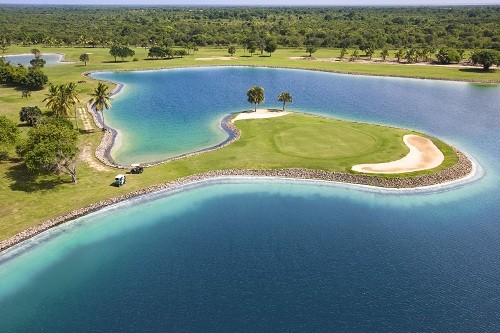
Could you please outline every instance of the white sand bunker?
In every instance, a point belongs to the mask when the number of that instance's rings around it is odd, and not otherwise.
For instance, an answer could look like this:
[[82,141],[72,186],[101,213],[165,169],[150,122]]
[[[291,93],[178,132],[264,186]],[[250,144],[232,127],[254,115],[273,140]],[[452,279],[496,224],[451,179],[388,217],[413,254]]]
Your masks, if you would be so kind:
[[234,60],[238,58],[236,57],[208,57],[204,58],[195,58],[195,60],[203,61],[218,60]]
[[430,169],[437,167],[444,161],[444,155],[435,145],[430,139],[415,135],[405,135],[403,138],[404,143],[409,147],[410,151],[406,156],[401,159],[392,162],[369,164],[360,164],[352,167],[353,171],[368,173],[380,173],[389,174],[411,172]]
[[254,119],[271,118],[283,116],[288,114],[291,112],[283,111],[278,111],[266,109],[258,109],[255,111],[248,111],[240,113],[232,120],[233,124],[236,120],[250,119]]

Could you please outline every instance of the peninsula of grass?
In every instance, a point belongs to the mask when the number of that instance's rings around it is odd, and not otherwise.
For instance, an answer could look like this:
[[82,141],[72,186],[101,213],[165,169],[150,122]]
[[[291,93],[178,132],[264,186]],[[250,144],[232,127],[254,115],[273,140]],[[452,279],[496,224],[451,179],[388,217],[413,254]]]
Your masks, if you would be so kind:
[[[171,182],[184,177],[220,170],[265,170],[300,169],[353,174],[349,169],[356,164],[384,162],[399,159],[409,151],[402,141],[403,134],[419,134],[412,131],[382,126],[357,123],[299,114],[294,114],[283,117],[268,119],[237,121],[235,125],[241,132],[241,138],[221,149],[169,162],[149,168],[141,175],[130,175],[126,186],[118,188],[111,186],[114,176],[120,171],[110,168],[98,170],[82,160],[78,166],[78,185],[72,185],[68,176],[54,176],[34,177],[24,166],[21,159],[13,159],[0,162],[0,241],[8,238],[45,221],[91,205],[98,202],[126,195],[159,184]],[[56,48],[39,48],[44,53],[63,53],[66,60],[76,63],[44,68],[52,84],[77,83],[82,108],[96,84],[96,80],[81,74],[91,71],[126,70],[221,65],[303,68],[318,70],[456,80],[500,82],[499,72],[464,71],[451,67],[413,66],[373,63],[321,62],[294,60],[290,58],[304,55],[304,50],[284,49],[276,51],[271,57],[255,55],[251,57],[238,56],[233,60],[220,60],[200,61],[195,58],[226,56],[226,50],[203,48],[193,55],[169,60],[146,60],[147,51],[141,48],[135,48],[137,61],[114,62],[107,49],[97,48],[88,49],[60,47]],[[38,105],[44,112],[49,111],[42,102],[48,90],[33,91],[28,99],[22,97],[19,90],[6,86],[0,86],[1,114],[19,123],[19,110],[26,105]],[[435,169],[399,176],[416,178],[420,175],[436,174],[457,164],[457,156],[452,148],[439,140],[432,139],[445,155],[444,163]],[[103,138],[101,131],[79,135],[79,147],[90,150],[90,157]],[[316,57],[338,57],[339,50],[318,50]],[[27,47],[11,46],[6,54],[30,53]],[[82,52],[92,53],[86,67],[77,59]],[[20,126],[21,134],[24,138],[29,128]],[[394,175],[383,175],[383,180],[398,177]],[[78,119],[78,127],[83,128],[82,120]]]
[[[402,139],[405,134],[422,134],[403,129],[327,118],[294,113],[278,118],[242,120],[234,123],[240,133],[240,138],[224,148],[172,161],[148,168],[140,175],[129,175],[127,185],[119,188],[112,186],[114,175],[119,171],[111,168],[107,171],[99,171],[82,162],[78,168],[79,180],[77,185],[70,184],[66,176],[57,176],[33,179],[20,163],[13,162],[0,164],[1,173],[0,186],[2,190],[0,196],[2,203],[0,210],[0,240],[3,240],[44,221],[90,205],[96,202],[120,196],[158,184],[170,182],[184,177],[222,170],[271,170],[294,169],[320,170],[329,172],[350,173],[353,165],[363,163],[373,163],[396,160],[406,155],[409,150],[404,144]],[[433,139],[445,155],[445,162],[437,168],[408,175],[435,173],[456,164],[457,157],[453,149],[440,141]],[[94,147],[100,139],[101,132],[86,135],[88,140],[93,141]],[[394,177],[380,175],[377,177]]]

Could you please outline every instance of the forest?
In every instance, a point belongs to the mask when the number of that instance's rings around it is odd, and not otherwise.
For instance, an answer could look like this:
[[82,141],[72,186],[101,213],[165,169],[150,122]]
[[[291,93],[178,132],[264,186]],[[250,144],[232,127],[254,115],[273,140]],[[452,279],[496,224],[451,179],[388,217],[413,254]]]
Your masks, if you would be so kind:
[[2,44],[97,47],[108,47],[115,44],[148,47],[155,45],[188,47],[244,45],[251,41],[258,45],[271,38],[280,47],[301,47],[309,45],[326,48],[394,49],[406,47],[438,49],[444,47],[459,49],[500,49],[500,6],[432,7],[214,7],[145,7],[75,6],[26,6],[4,5],[0,7],[0,40]]

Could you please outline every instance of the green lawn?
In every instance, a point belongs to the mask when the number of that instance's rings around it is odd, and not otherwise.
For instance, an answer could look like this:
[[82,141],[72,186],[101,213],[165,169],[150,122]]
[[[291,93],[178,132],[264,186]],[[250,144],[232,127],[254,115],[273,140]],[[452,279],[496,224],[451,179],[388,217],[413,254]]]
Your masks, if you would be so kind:
[[[280,118],[238,121],[236,125],[241,129],[242,137],[231,145],[219,150],[149,168],[141,175],[130,175],[126,186],[120,188],[110,187],[117,170],[97,171],[84,162],[78,166],[78,185],[72,185],[66,176],[33,178],[24,168],[21,162],[16,160],[0,162],[0,240],[6,238],[43,221],[98,201],[131,192],[151,185],[170,181],[183,176],[219,169],[275,169],[296,167],[348,172],[353,164],[379,162],[397,159],[405,155],[408,150],[402,141],[402,136],[412,131],[295,114]],[[236,60],[222,60],[200,61],[194,59],[200,57],[227,56],[225,49],[202,49],[195,54],[181,59],[145,61],[147,50],[136,48],[137,61],[113,62],[108,49],[56,48],[40,48],[43,53],[54,52],[65,53],[67,61],[76,61],[82,52],[91,52],[90,61],[86,67],[81,63],[48,67],[44,69],[53,84],[83,81],[77,88],[83,105],[97,81],[81,75],[84,71],[113,70],[128,70],[185,66],[222,65],[226,64],[291,67],[307,67],[313,69],[449,79],[486,80],[500,81],[498,69],[488,73],[464,71],[447,67],[346,63],[326,63],[288,59],[289,57],[306,55],[303,50],[279,50],[270,57],[266,56],[240,57]],[[42,102],[46,90],[34,92],[29,99],[21,98],[21,91],[10,87],[0,87],[0,114],[17,121],[20,107],[37,105],[47,112]],[[79,141],[80,147],[89,146],[95,148],[100,141],[102,133],[98,131],[90,134],[82,134]],[[435,139],[436,144],[445,154],[446,160],[438,169],[456,164],[456,157],[450,147]],[[318,50],[316,57],[338,57],[338,50]],[[29,48],[13,46],[8,49],[7,54],[29,53]],[[29,128],[21,126],[23,137]],[[236,55],[241,56],[241,49]]]
[[[76,186],[69,183],[69,177],[48,177],[34,180],[19,163],[0,163],[0,199],[2,203],[0,210],[0,239],[4,239],[40,222],[103,199],[120,195],[152,185],[173,180],[180,177],[214,170],[233,169],[261,169],[304,168],[348,172],[353,164],[389,161],[403,157],[408,151],[402,140],[403,135],[412,132],[407,130],[375,125],[323,118],[301,114],[292,114],[283,117],[266,119],[244,120],[237,121],[235,125],[241,130],[241,138],[227,147],[214,151],[174,161],[146,169],[142,175],[130,175],[126,186],[119,188],[111,186],[116,170],[105,172],[94,170],[84,163],[79,166],[79,182]],[[444,150],[446,155],[446,166],[457,162],[452,149]],[[84,135],[89,142],[97,143],[100,133]]]

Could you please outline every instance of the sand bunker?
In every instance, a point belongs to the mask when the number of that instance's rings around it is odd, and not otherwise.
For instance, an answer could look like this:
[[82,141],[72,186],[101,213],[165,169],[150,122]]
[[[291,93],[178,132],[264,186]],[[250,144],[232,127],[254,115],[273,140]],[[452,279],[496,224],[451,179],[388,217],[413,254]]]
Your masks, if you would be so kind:
[[271,118],[283,116],[288,114],[291,112],[283,111],[272,111],[268,109],[258,109],[255,111],[248,111],[240,113],[232,120],[233,124],[236,120],[250,119],[254,119]]
[[409,147],[410,151],[406,156],[401,159],[392,162],[369,164],[360,164],[352,167],[353,171],[368,173],[378,173],[389,174],[411,172],[430,169],[437,167],[444,161],[444,155],[434,144],[430,139],[415,135],[405,135],[403,138],[404,143]]
[[218,60],[233,60],[238,59],[235,57],[209,57],[205,58],[195,58],[195,60],[203,61]]

